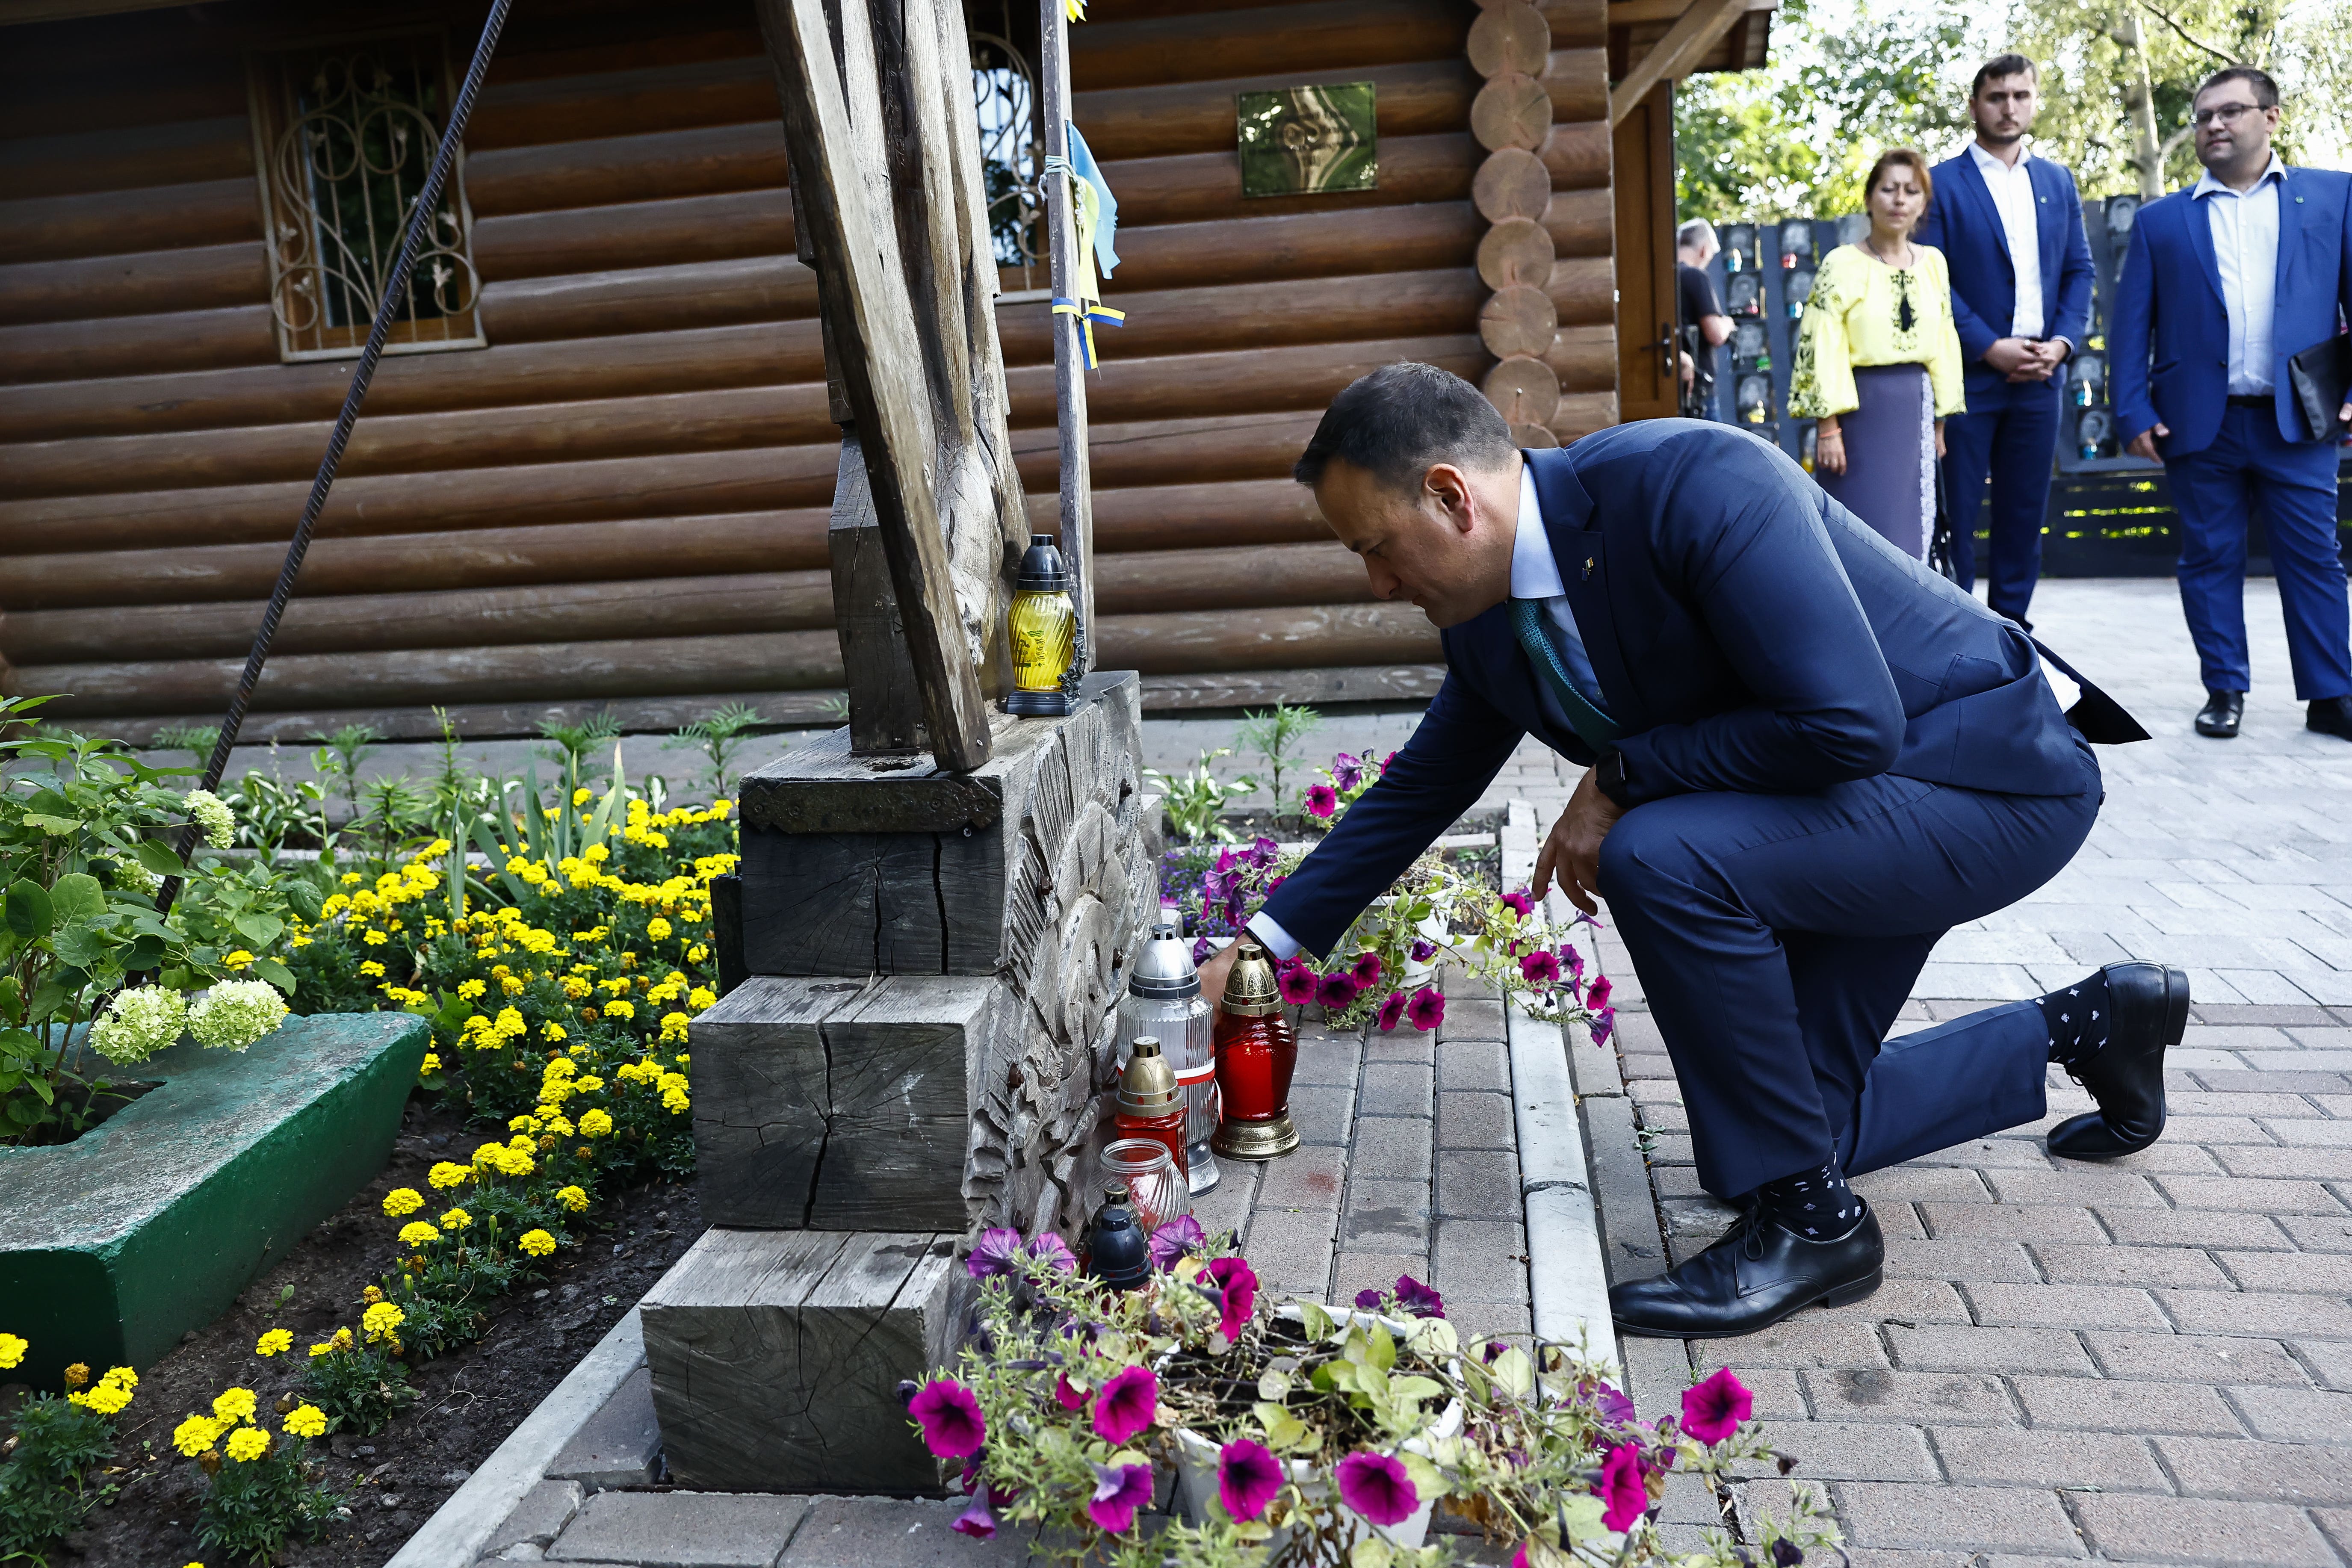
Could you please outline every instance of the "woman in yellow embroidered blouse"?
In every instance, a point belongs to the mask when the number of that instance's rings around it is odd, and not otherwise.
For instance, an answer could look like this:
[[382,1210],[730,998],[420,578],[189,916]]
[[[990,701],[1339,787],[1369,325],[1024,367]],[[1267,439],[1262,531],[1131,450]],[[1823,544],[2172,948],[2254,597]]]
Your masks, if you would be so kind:
[[1815,478],[1831,495],[1899,549],[1924,561],[1934,524],[1936,462],[1944,454],[1943,418],[1964,411],[1963,359],[1952,316],[1947,264],[1941,253],[1909,238],[1933,192],[1927,163],[1916,151],[1898,147],[1879,157],[1864,187],[1872,231],[1863,242],[1832,250],[1818,268],[1793,349],[1790,415],[1817,419]]

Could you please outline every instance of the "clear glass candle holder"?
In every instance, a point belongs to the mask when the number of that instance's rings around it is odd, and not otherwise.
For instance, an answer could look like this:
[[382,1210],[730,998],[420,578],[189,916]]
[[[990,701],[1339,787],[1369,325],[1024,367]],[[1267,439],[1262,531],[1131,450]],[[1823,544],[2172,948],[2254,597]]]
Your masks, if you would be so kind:
[[1131,1203],[1146,1233],[1154,1231],[1161,1225],[1192,1212],[1188,1183],[1166,1146],[1150,1139],[1118,1139],[1105,1147],[1099,1163],[1103,1183],[1124,1182],[1128,1187]]

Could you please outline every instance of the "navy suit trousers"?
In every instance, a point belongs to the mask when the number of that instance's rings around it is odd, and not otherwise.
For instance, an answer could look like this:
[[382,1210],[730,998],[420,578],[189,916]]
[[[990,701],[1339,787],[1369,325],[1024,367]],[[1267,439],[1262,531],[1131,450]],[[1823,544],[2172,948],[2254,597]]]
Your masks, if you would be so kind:
[[2084,842],[2103,799],[2096,763],[2080,741],[2085,792],[2067,796],[2000,795],[1885,774],[1801,795],[1690,793],[1636,806],[1613,826],[1601,848],[1599,886],[1625,942],[1683,1090],[1703,1186],[1727,1199],[1839,1155],[1855,1174],[2043,1116],[2048,1036],[2032,1002],[1999,1006],[1881,1044],[1937,941],[1948,928],[2008,906],[2053,879]]
[[1954,526],[1953,564],[1958,585],[1972,590],[1977,574],[1974,546],[1975,524],[1989,477],[1991,486],[1988,574],[1989,605],[1996,613],[2024,622],[2041,567],[2042,540],[2060,426],[2063,371],[2045,383],[2021,384],[1971,375],[1967,392],[1968,412],[1947,418],[1945,475]]
[[2177,569],[2184,611],[2200,658],[2203,683],[2209,689],[2243,691],[2251,688],[2242,590],[2252,515],[2262,513],[2282,602],[2296,699],[2306,701],[2352,694],[2352,653],[2347,653],[2347,575],[2336,527],[2338,447],[2335,442],[2288,443],[2281,437],[2271,409],[2228,405],[2214,441],[2200,451],[2165,460],[2173,500],[2181,521],[2181,552]]

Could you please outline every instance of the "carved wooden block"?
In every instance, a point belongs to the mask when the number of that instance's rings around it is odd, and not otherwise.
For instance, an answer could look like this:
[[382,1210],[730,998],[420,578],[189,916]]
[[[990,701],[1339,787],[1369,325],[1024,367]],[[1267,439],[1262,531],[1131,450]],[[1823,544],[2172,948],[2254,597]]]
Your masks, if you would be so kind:
[[938,1469],[908,1424],[895,1384],[950,1359],[957,1300],[953,1235],[715,1229],[707,1232],[639,1303],[656,1406],[671,1479],[695,1490],[922,1494],[940,1491]]

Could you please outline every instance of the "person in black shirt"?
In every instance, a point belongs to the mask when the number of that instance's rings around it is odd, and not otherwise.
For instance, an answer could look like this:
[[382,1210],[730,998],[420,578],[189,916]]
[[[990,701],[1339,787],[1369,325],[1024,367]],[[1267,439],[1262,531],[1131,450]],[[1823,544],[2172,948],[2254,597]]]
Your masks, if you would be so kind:
[[1681,368],[1685,412],[1705,418],[1716,418],[1715,388],[1717,351],[1729,338],[1732,328],[1706,268],[1720,249],[1716,234],[1708,220],[1696,219],[1681,225],[1677,232],[1677,270],[1680,327],[1684,343]]

